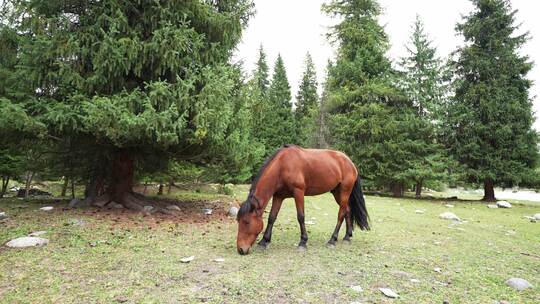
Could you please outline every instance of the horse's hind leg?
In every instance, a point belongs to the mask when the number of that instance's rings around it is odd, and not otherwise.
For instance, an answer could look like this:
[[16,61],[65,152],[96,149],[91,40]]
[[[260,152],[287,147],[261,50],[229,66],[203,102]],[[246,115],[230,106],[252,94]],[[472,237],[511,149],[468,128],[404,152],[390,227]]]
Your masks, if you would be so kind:
[[345,241],[350,241],[350,237],[352,236],[352,222],[350,216],[350,209],[349,209],[347,192],[343,191],[341,186],[333,191],[332,192],[337,203],[338,203],[339,207],[337,223],[333,233],[328,243],[329,245],[334,246],[337,241],[339,234],[340,229],[342,225],[344,219],[346,220],[346,224],[347,228],[346,234],[344,238]]
[[300,250],[301,249],[306,249],[307,247],[308,236],[307,233],[305,226],[304,202],[304,192],[299,190],[298,190],[294,192],[294,197],[297,210],[297,217],[300,227],[301,235],[301,239],[298,245]]
[[274,196],[272,201],[272,205],[268,220],[267,226],[262,239],[259,241],[258,245],[263,248],[266,248],[267,246],[271,241],[271,240],[273,225],[277,217],[277,215],[279,211],[282,204],[283,198],[275,196]]

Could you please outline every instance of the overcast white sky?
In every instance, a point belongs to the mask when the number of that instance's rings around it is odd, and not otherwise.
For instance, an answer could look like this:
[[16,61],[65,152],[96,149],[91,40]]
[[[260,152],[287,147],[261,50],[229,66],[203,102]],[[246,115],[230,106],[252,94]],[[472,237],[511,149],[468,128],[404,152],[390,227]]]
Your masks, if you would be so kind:
[[[310,52],[314,59],[317,68],[319,84],[323,79],[325,67],[328,59],[334,59],[334,50],[327,41],[325,35],[332,20],[319,11],[324,0],[255,0],[257,13],[251,20],[236,53],[235,59],[244,61],[246,72],[252,72],[257,57],[258,49],[261,42],[267,54],[271,69],[279,52],[284,60],[293,94],[295,96],[303,69],[303,62],[306,52]],[[417,13],[421,16],[434,43],[438,48],[440,56],[446,56],[461,43],[461,38],[456,36],[454,28],[457,22],[461,20],[461,16],[469,13],[473,7],[469,0],[379,0],[385,11],[380,20],[390,37],[391,45],[389,55],[393,60],[405,55],[405,44],[410,36],[411,26]],[[536,96],[540,94],[540,19],[537,14],[540,9],[540,2],[532,0],[511,0],[513,8],[518,10],[517,21],[522,23],[521,31],[529,31],[532,38],[523,50],[536,63],[528,77],[536,82],[530,96],[535,98],[534,107],[535,113],[540,113],[540,99]],[[540,131],[540,120],[536,119],[535,128]]]

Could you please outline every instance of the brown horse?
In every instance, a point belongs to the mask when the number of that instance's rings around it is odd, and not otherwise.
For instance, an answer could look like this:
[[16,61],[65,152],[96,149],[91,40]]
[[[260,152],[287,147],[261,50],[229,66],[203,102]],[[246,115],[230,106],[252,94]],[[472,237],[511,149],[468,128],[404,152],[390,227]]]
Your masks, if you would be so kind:
[[297,218],[300,225],[301,239],[298,247],[305,250],[308,238],[304,222],[304,195],[311,196],[332,192],[339,208],[337,224],[328,244],[334,246],[337,240],[340,228],[345,218],[346,224],[346,233],[343,241],[351,241],[354,221],[363,230],[369,230],[369,219],[356,167],[353,163],[344,153],[330,150],[304,149],[298,146],[286,145],[267,160],[252,183],[247,200],[242,205],[237,216],[238,226],[237,249],[240,254],[247,254],[263,228],[263,221],[262,216],[271,197],[273,200],[267,226],[263,237],[259,243],[260,247],[265,248],[271,242],[272,228],[284,199],[294,197],[297,211]]

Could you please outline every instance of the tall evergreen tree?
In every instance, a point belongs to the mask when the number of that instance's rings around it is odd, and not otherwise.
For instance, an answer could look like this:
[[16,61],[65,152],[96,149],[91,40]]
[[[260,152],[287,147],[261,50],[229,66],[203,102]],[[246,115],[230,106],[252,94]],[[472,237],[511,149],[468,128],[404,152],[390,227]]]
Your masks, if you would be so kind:
[[[239,87],[241,82],[237,67],[230,65],[229,60],[252,11],[253,3],[249,0],[213,1],[196,0],[159,2],[145,1],[74,1],[10,0],[5,3],[0,41],[13,41],[17,42],[16,55],[9,58],[17,61],[12,78],[19,81],[18,88],[25,88],[24,94],[9,94],[0,99],[0,117],[19,117],[20,122],[12,125],[2,121],[0,128],[6,129],[21,125],[24,120],[33,122],[20,127],[36,126],[42,137],[51,138],[74,149],[83,151],[90,167],[89,198],[100,204],[113,200],[135,209],[141,209],[145,202],[141,197],[132,194],[136,168],[152,170],[144,163],[159,163],[158,168],[164,167],[171,156],[209,164],[228,163],[244,165],[251,153],[249,129],[236,116],[247,114]],[[108,185],[106,193],[97,200],[92,189],[104,181]]]
[[323,10],[329,14],[340,18],[340,22],[333,27],[328,37],[339,45],[335,65],[330,68],[327,84],[327,107],[332,115],[330,126],[333,139],[331,144],[350,155],[358,166],[362,176],[375,186],[388,186],[396,196],[401,196],[409,180],[401,174],[409,167],[408,160],[414,155],[416,146],[415,129],[416,121],[412,104],[396,86],[396,75],[386,54],[389,47],[388,38],[383,28],[378,22],[378,17],[381,13],[381,6],[375,0],[335,0],[323,6]]
[[443,181],[446,176],[446,168],[450,163],[438,137],[440,126],[439,120],[444,98],[446,97],[443,76],[442,62],[437,56],[437,52],[424,29],[423,23],[417,14],[409,44],[406,46],[408,55],[402,58],[400,64],[403,74],[400,85],[416,109],[416,116],[421,122],[417,131],[418,139],[414,158],[408,160],[410,167],[404,172],[415,184],[416,196],[420,198],[423,185],[427,182],[434,181]]
[[267,91],[269,86],[269,69],[265,53],[262,44],[261,44],[259,48],[259,55],[253,75],[253,78],[262,96],[266,96]]
[[484,184],[484,200],[495,200],[494,186],[512,186],[522,182],[536,165],[538,160],[538,134],[532,129],[533,119],[532,104],[529,94],[531,82],[526,76],[533,66],[528,57],[520,54],[521,47],[528,39],[528,34],[517,34],[516,11],[512,9],[509,0],[471,0],[476,8],[455,28],[465,39],[465,45],[457,51],[459,59],[455,63],[457,80],[455,98],[450,105],[448,113],[448,122],[451,133],[448,144],[453,154],[459,162],[465,166],[467,182]]
[[297,143],[304,146],[311,146],[314,144],[315,128],[315,124],[316,116],[319,111],[318,106],[319,106],[318,99],[316,70],[311,56],[308,52],[303,66],[305,66],[301,81],[296,98],[295,119]]
[[267,128],[266,133],[266,145],[268,153],[272,152],[285,144],[294,143],[295,141],[294,119],[292,109],[290,85],[289,84],[284,63],[281,55],[278,55],[274,67],[271,83],[268,92],[269,111],[266,118],[270,124]]

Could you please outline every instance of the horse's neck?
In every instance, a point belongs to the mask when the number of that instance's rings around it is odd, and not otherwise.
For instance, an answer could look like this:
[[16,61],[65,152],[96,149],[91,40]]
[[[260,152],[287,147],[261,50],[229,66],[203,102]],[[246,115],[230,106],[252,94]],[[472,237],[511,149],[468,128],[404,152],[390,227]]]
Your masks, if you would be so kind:
[[277,166],[271,164],[261,175],[257,183],[254,193],[255,197],[259,200],[260,205],[259,208],[264,210],[277,189],[279,174]]

